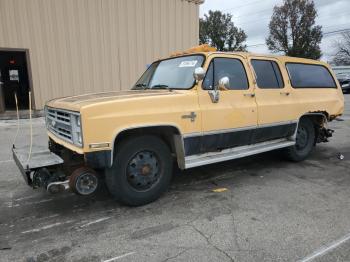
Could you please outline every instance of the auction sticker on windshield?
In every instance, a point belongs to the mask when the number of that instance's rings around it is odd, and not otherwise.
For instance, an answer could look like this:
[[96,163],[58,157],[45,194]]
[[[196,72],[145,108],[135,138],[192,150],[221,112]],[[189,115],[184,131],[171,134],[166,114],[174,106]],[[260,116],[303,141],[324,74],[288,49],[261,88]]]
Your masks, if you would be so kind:
[[179,66],[180,67],[194,67],[197,63],[199,61],[195,60],[190,60],[192,61],[182,61]]

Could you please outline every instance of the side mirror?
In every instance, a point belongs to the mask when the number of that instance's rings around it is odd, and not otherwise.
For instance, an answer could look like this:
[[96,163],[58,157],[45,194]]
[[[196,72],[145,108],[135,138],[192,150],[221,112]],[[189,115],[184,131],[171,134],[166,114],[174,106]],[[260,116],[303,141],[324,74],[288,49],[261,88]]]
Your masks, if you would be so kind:
[[230,81],[228,77],[222,77],[219,81],[217,86],[214,86],[213,90],[211,90],[208,92],[213,103],[217,103],[219,102],[220,94],[219,90],[228,90],[230,85]]
[[219,90],[228,90],[230,86],[230,81],[228,77],[222,77],[219,81],[218,86]]
[[204,79],[206,71],[205,73],[205,70],[201,67],[197,67],[194,71],[194,77],[197,82],[198,82]]

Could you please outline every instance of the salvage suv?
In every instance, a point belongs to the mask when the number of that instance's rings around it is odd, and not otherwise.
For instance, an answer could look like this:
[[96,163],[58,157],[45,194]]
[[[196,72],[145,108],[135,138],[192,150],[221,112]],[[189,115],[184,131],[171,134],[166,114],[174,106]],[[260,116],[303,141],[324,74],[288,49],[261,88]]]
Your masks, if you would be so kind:
[[326,63],[306,59],[235,52],[218,52],[205,44],[152,63],[130,91],[90,94],[56,99],[48,102],[45,108],[46,127],[49,138],[49,151],[33,152],[28,163],[22,149],[13,147],[14,158],[28,184],[35,188],[43,187],[54,193],[68,188],[81,195],[94,194],[103,180],[112,195],[120,202],[129,205],[142,205],[156,200],[168,187],[171,181],[174,162],[181,170],[234,159],[280,149],[288,159],[296,162],[304,160],[312,151],[317,143],[327,141],[334,131],[327,128],[327,123],[344,113],[344,97],[333,72]]

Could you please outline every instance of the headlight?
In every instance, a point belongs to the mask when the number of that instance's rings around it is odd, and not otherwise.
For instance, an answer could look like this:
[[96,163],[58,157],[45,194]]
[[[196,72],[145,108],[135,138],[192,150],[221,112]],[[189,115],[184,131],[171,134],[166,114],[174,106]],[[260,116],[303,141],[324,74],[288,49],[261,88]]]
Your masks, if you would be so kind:
[[74,144],[82,147],[83,145],[82,129],[81,122],[81,116],[77,114],[72,114],[72,122],[71,120],[72,126],[72,134],[73,142]]

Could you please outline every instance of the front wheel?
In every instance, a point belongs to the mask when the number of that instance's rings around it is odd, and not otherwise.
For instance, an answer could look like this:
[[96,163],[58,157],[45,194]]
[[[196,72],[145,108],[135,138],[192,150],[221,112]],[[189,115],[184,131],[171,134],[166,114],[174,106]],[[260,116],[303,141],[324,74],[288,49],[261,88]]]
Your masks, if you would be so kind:
[[109,190],[115,199],[126,205],[137,206],[149,203],[157,199],[168,187],[170,183],[172,175],[172,158],[171,153],[168,147],[160,138],[149,135],[132,137],[122,142],[116,146],[116,152],[113,163],[111,168],[106,169],[106,183]]
[[308,118],[304,118],[300,120],[297,131],[296,138],[296,143],[294,146],[284,149],[284,152],[287,159],[295,162],[299,162],[305,160],[310,154],[314,148],[316,138],[316,134],[315,129],[313,122],[309,119]]

